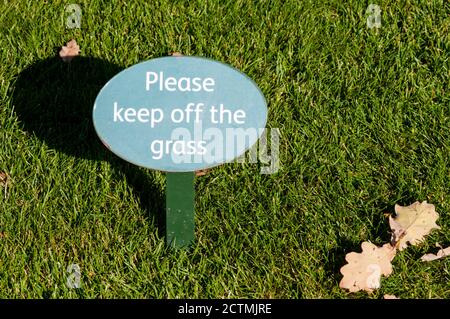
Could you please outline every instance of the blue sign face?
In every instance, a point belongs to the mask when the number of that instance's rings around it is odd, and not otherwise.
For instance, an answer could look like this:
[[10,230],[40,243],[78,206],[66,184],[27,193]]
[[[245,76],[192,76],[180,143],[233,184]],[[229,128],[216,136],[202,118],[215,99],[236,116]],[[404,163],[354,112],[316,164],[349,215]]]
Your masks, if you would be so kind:
[[255,143],[263,132],[267,118],[267,107],[263,94],[254,82],[244,74],[225,64],[204,58],[180,56],[159,58],[140,63],[122,71],[111,79],[100,91],[95,102],[93,112],[93,120],[96,131],[103,143],[114,153],[127,161],[140,166],[163,171],[178,172],[193,171],[215,166],[232,160],[241,155]]

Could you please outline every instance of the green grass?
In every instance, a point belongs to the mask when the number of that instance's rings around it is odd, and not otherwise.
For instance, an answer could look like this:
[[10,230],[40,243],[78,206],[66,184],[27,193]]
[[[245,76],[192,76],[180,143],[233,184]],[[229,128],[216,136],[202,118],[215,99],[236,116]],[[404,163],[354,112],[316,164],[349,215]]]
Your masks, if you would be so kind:
[[[75,1],[1,1],[0,8],[0,171],[9,173],[11,184],[0,189],[0,298],[194,298],[380,298],[387,293],[403,298],[450,298],[450,258],[423,264],[419,256],[435,249],[435,242],[450,246],[450,97],[449,93],[450,53],[450,4],[446,1],[372,1],[382,8],[382,26],[379,30],[366,28],[366,7],[372,2],[331,0],[325,1],[197,1],[76,1],[82,7],[82,29],[66,29],[64,5]],[[260,175],[258,164],[227,164],[213,169],[208,175],[196,178],[196,243],[193,249],[176,251],[165,247],[157,219],[164,209],[165,174],[138,168],[123,162],[101,146],[89,120],[94,97],[105,82],[117,72],[140,61],[167,55],[174,51],[211,58],[233,65],[253,78],[265,94],[269,108],[268,127],[280,129],[280,170],[274,175]],[[338,287],[346,252],[360,251],[360,242],[369,240],[379,246],[390,239],[385,212],[393,212],[393,204],[409,205],[417,200],[433,203],[440,214],[438,222],[442,229],[431,234],[423,244],[400,252],[393,261],[394,274],[382,280],[382,287],[370,295],[363,293],[349,294]],[[80,44],[82,57],[67,65],[57,59],[55,50],[73,37]],[[81,289],[66,288],[67,266],[77,263],[81,269]]]

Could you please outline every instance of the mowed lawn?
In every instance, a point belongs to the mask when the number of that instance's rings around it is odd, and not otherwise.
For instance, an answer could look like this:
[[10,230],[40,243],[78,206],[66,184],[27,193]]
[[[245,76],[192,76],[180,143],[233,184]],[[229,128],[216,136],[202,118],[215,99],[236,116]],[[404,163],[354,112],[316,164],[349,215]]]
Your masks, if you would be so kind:
[[[368,1],[310,1],[290,0],[268,1],[76,1],[82,9],[81,28],[67,29],[65,6],[73,1],[1,1],[0,5],[0,171],[6,179],[0,187],[0,298],[380,298],[387,293],[402,298],[450,298],[450,258],[425,263],[419,260],[423,254],[437,251],[435,243],[450,246],[450,97],[449,92],[450,54],[450,3],[446,1],[374,1],[381,9],[381,27],[371,29],[366,25]],[[280,170],[274,174],[259,174],[264,164],[232,163],[216,167],[204,176],[195,177],[196,243],[190,250],[167,249],[161,221],[164,214],[165,174],[126,163],[102,146],[92,127],[91,113],[96,93],[115,73],[138,62],[167,55],[173,52],[210,58],[230,64],[250,76],[262,90],[269,104],[268,128],[280,129]],[[381,288],[370,294],[363,292],[352,294],[338,288],[346,252],[360,251],[363,240],[381,245],[390,240],[387,213],[394,213],[394,204],[408,205],[418,200],[436,204],[441,230],[433,231],[422,244],[398,253],[393,262],[393,274],[381,280]],[[66,64],[57,55],[59,48],[73,38],[80,44],[81,56]],[[73,280],[75,263],[80,268],[80,288],[68,288],[67,280]]]

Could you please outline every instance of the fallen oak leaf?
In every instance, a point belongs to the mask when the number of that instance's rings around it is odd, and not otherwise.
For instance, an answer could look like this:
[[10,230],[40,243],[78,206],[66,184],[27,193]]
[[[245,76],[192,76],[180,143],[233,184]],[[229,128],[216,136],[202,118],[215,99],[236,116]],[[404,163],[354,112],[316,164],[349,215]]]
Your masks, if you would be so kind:
[[444,249],[442,247],[435,256],[435,254],[426,254],[421,257],[421,260],[424,261],[431,261],[439,259],[445,257],[450,256],[450,246]]
[[69,62],[75,57],[79,55],[80,49],[80,48],[77,43],[74,39],[72,39],[65,45],[67,46],[63,46],[59,53],[60,56],[64,62]]
[[355,292],[363,290],[370,292],[380,287],[380,283],[381,275],[388,276],[392,273],[392,267],[391,262],[396,253],[396,249],[389,244],[385,244],[381,248],[369,242],[363,242],[361,245],[362,249],[361,253],[352,252],[347,254],[345,258],[348,263],[341,268],[340,271],[343,277],[339,284],[340,288],[348,289],[351,292]]
[[434,229],[440,229],[436,222],[440,215],[435,211],[435,207],[433,204],[429,204],[425,201],[421,203],[417,201],[409,206],[401,206],[396,204],[395,207],[396,217],[389,216],[389,223],[392,231],[391,244],[402,250],[408,247],[408,244],[415,245],[423,241],[424,236],[429,234]]

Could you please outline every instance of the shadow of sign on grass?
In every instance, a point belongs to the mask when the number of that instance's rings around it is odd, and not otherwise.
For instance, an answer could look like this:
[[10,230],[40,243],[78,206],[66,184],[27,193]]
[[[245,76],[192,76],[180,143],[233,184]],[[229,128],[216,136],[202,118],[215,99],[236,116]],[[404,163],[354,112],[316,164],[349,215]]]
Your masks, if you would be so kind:
[[92,110],[96,96],[105,83],[124,68],[100,59],[88,57],[77,57],[69,63],[63,62],[60,58],[52,57],[37,62],[26,68],[19,74],[13,90],[13,101],[14,109],[24,129],[43,141],[51,148],[72,156],[97,161],[108,161],[116,171],[123,173],[139,198],[141,205],[150,213],[146,216],[155,218],[160,235],[164,233],[164,198],[163,191],[154,180],[140,169],[116,157],[103,146],[95,132],[92,121]]

